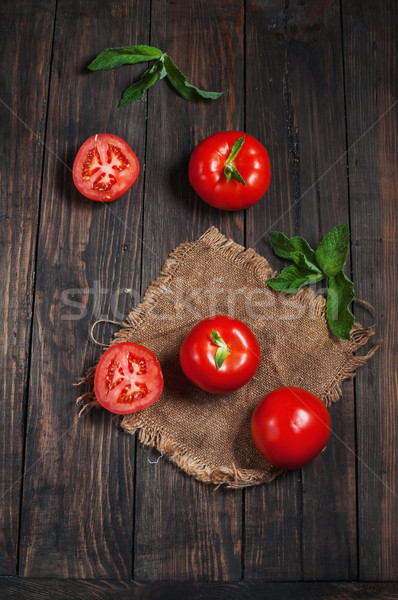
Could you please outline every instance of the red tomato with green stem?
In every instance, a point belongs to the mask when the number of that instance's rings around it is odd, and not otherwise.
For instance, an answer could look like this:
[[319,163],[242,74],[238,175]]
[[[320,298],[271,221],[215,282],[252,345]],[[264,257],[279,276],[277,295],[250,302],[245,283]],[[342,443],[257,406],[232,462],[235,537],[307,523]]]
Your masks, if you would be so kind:
[[109,411],[118,414],[129,414],[143,409],[153,404],[161,395],[163,388],[163,375],[158,361],[153,353],[147,348],[139,344],[128,342],[122,342],[109,347],[102,356],[96,368],[94,384],[94,392],[99,403]]
[[260,362],[260,349],[256,337],[247,325],[238,319],[226,316],[218,315],[204,319],[200,322],[188,333],[180,348],[180,361],[183,372],[198,387],[208,392],[216,394],[228,393],[236,390],[244,385],[250,380],[257,370]]
[[251,434],[254,442],[261,455],[272,465],[278,468],[289,469],[294,469],[302,467],[314,459],[325,447],[328,442],[331,433],[329,412],[323,402],[317,396],[303,389],[295,387],[282,387],[272,391],[261,400],[254,410],[251,421]]
[[250,135],[239,131],[225,131],[214,134],[200,142],[191,155],[189,166],[189,181],[196,192],[204,201],[217,208],[227,210],[238,210],[246,208],[257,202],[265,193],[269,186],[271,177],[269,156],[266,149],[257,139]]
[[113,201],[128,191],[135,182],[139,174],[139,163],[136,155],[126,142],[116,135],[104,133],[106,134],[96,134],[85,141],[77,153],[72,170],[74,183],[81,194],[92,200],[107,202]]

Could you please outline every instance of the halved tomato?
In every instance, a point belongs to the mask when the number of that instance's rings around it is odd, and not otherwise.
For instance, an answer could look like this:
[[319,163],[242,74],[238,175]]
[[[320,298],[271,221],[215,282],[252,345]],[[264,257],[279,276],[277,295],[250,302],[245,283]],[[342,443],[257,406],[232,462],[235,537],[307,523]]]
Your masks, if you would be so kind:
[[163,377],[160,365],[155,356],[149,349],[139,344],[128,342],[122,342],[109,347],[102,356],[97,366],[95,374],[94,387],[95,396],[100,404],[109,411],[118,414],[127,414],[136,412],[153,404],[161,395],[163,388]]
[[106,133],[93,135],[83,143],[76,156],[73,167],[73,180],[78,190],[87,198],[98,201],[108,202],[116,199],[129,190],[136,180],[140,170],[137,156],[124,140],[115,135]]

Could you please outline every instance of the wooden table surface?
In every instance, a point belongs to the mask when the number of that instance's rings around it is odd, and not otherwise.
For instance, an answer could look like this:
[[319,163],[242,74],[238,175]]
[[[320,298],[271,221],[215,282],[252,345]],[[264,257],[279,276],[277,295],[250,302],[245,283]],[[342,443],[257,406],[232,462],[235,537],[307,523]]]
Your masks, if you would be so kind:
[[[387,0],[223,0],[2,0],[0,10],[2,77],[0,104],[3,147],[0,221],[2,313],[0,439],[0,598],[180,599],[191,598],[398,598],[397,407],[396,381],[397,297],[396,229],[397,209],[397,41],[398,3]],[[374,339],[384,342],[374,357],[342,386],[343,398],[331,408],[333,435],[325,453],[308,466],[266,486],[234,490],[210,487],[185,475],[164,458],[154,463],[158,456],[121,431],[111,414],[93,409],[78,418],[76,381],[103,351],[89,340],[89,326],[98,318],[122,320],[142,296],[175,245],[196,239],[212,224],[240,244],[254,248],[279,270],[285,263],[274,256],[269,240],[269,229],[304,237],[314,245],[335,225],[348,221],[351,229],[350,259],[346,268],[355,283],[357,296],[374,305],[374,318],[359,304],[354,305],[355,317],[364,324],[376,323]],[[270,151],[272,183],[264,198],[246,211],[224,212],[209,207],[191,190],[187,174],[188,159],[197,142],[210,134],[230,128],[254,134]],[[121,136],[134,148],[142,167],[138,181],[126,196],[108,206],[82,198],[73,185],[71,169],[76,152],[86,138],[104,130]],[[92,74],[86,66],[103,48],[148,43],[168,52],[191,82],[202,88],[226,92],[215,102],[186,102],[164,81],[159,82],[138,102],[118,109],[120,95],[147,67],[141,64]],[[108,342],[114,330],[106,326],[96,331],[102,342]]]

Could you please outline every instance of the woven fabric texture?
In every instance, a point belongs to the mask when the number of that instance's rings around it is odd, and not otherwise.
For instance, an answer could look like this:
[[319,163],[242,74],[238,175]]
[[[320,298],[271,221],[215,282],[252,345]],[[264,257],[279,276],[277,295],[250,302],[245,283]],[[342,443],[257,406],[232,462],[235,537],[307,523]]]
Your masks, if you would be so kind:
[[[255,406],[264,395],[278,387],[288,385],[302,387],[317,395],[329,406],[340,397],[340,381],[354,376],[356,368],[363,364],[373,351],[364,356],[355,356],[354,352],[367,342],[373,331],[355,324],[350,341],[338,339],[330,332],[325,315],[326,301],[306,287],[293,296],[274,292],[265,282],[273,273],[267,261],[251,249],[246,249],[225,237],[213,226],[195,242],[182,244],[169,256],[159,277],[149,287],[141,304],[131,312],[112,342],[131,341],[145,345],[157,356],[163,371],[165,383],[162,396],[155,404],[139,412],[123,417],[120,425],[128,434],[137,432],[140,441],[159,450],[187,473],[207,483],[241,487],[269,482],[281,474],[261,457],[253,444],[250,433],[250,419]],[[226,395],[212,395],[197,388],[184,376],[179,363],[179,350],[184,337],[199,320],[218,314],[233,316],[245,322],[256,335],[261,349],[260,367],[250,382],[236,392]],[[98,403],[91,392],[79,397],[79,403],[85,407]],[[83,382],[92,384],[95,371],[94,366]]]

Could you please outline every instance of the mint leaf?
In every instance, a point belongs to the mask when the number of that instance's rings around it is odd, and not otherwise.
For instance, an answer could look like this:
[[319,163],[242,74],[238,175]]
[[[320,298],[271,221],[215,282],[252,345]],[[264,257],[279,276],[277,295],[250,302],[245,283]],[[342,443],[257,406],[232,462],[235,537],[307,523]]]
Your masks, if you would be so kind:
[[183,98],[187,100],[210,99],[218,99],[224,92],[208,92],[200,89],[188,83],[187,79],[175,64],[169,55],[164,55],[164,64],[167,74],[167,76],[170,82],[176,90]]
[[350,339],[350,333],[354,323],[354,317],[348,307],[355,296],[353,283],[345,276],[343,269],[346,259],[349,242],[349,228],[347,222],[334,228],[323,238],[315,252],[304,239],[298,236],[290,239],[280,232],[271,232],[270,237],[276,255],[292,260],[294,264],[284,269],[278,277],[269,279],[266,283],[273,289],[287,293],[296,293],[302,286],[321,281],[325,276],[329,278],[326,315],[331,331],[338,337],[344,339]]
[[[121,99],[119,106],[124,106],[142,97],[145,90],[153,84],[159,76],[161,80],[167,76],[171,83],[181,96],[188,100],[209,99],[218,99],[224,92],[208,92],[191,85],[169,56],[165,54],[159,49],[151,46],[143,45],[136,45],[114,48],[109,48],[100,53],[88,66],[89,69],[94,71],[104,69],[110,69],[119,67],[125,64],[133,64],[155,60],[158,65],[155,70],[149,69],[142,75],[139,81],[135,83],[125,91]],[[242,176],[237,172],[238,177]]]
[[275,231],[270,231],[270,239],[273,246],[274,253],[281,258],[285,258],[290,259],[291,257],[291,253],[295,251],[295,249],[290,239],[286,237],[283,233]]
[[316,262],[325,274],[329,276],[336,276],[342,270],[346,260],[349,242],[349,227],[347,222],[332,229],[321,241],[316,251]]
[[304,285],[308,285],[319,281],[324,278],[324,274],[319,271],[317,273],[310,270],[294,264],[283,269],[278,277],[268,279],[266,282],[270,287],[277,291],[282,291],[286,293],[295,293],[301,289]]
[[145,71],[142,75],[140,79],[131,86],[125,90],[120,101],[119,106],[120,107],[124,106],[132,102],[141,98],[146,90],[154,84],[158,78],[159,73],[161,73],[163,67],[162,63],[159,59],[151,68]]
[[282,258],[287,258],[293,260],[292,255],[294,253],[299,253],[304,255],[312,264],[316,264],[315,253],[304,238],[297,236],[289,239],[282,232],[270,232],[270,238],[274,248],[273,248],[276,255]]
[[239,172],[235,165],[233,163],[229,165],[226,165],[224,169],[224,173],[228,182],[229,182],[231,178],[245,186],[246,186],[246,183],[244,179]]
[[212,332],[212,342],[219,346],[216,352],[215,357],[215,363],[218,370],[224,362],[226,357],[230,352],[230,347],[225,342],[222,337],[218,333],[218,332],[213,329]]
[[294,262],[298,267],[298,268],[304,272],[307,271],[321,275],[321,280],[325,277],[324,273],[320,270],[318,266],[310,261],[305,255],[300,252],[292,252],[291,257]]
[[223,364],[228,353],[228,348],[225,344],[223,347],[219,347],[217,350],[215,357],[215,361],[217,369],[221,368],[222,364]]
[[119,67],[125,64],[133,64],[141,62],[145,62],[158,59],[162,56],[162,51],[157,48],[145,45],[137,45],[132,46],[113,48],[109,48],[100,53],[88,66],[88,69],[93,71],[110,69]]
[[213,329],[212,332],[212,341],[217,345],[221,347],[226,345],[224,341],[220,335]]
[[231,151],[225,163],[224,172],[228,183],[231,178],[245,186],[246,186],[246,182],[239,172],[235,164],[234,165],[234,160],[240,151],[245,140],[245,136],[243,134],[233,145]]
[[354,324],[355,319],[348,307],[355,296],[353,284],[341,270],[338,274],[329,278],[329,284],[327,300],[327,320],[332,331],[337,337],[349,340],[351,331]]
[[243,134],[233,145],[231,151],[226,161],[226,164],[232,163],[238,154],[242,147],[245,140],[245,136]]

